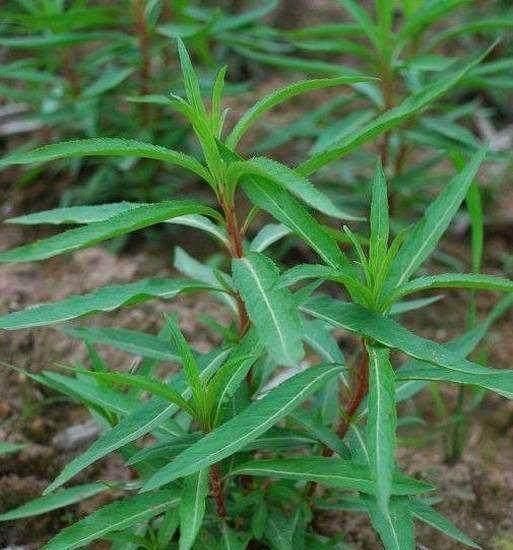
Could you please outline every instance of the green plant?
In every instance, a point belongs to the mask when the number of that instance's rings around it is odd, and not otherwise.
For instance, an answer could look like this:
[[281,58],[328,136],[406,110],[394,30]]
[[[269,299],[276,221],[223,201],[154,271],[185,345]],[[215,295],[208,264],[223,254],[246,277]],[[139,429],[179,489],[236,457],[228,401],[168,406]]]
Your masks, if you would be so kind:
[[[372,129],[354,136],[350,145],[334,147],[305,161],[294,170],[269,158],[246,158],[237,150],[240,139],[266,111],[294,96],[315,89],[369,81],[365,76],[351,76],[303,81],[277,90],[251,107],[227,135],[223,130],[223,68],[215,79],[208,108],[201,97],[199,81],[183,44],[178,44],[187,98],[174,95],[150,98],[176,110],[192,127],[202,150],[202,159],[149,143],[109,138],[59,143],[3,158],[0,167],[84,156],[134,156],[162,161],[192,172],[211,188],[219,209],[191,200],[174,200],[151,204],[123,203],[55,209],[9,220],[21,224],[74,224],[78,227],[15,249],[0,252],[0,263],[36,261],[75,251],[164,221],[202,229],[220,242],[227,251],[227,262],[220,269],[197,265],[183,253],[176,254],[179,267],[199,274],[195,279],[151,279],[110,287],[0,316],[0,329],[9,330],[50,325],[156,298],[170,299],[183,292],[211,292],[233,311],[232,325],[218,328],[223,343],[205,355],[188,345],[175,319],[167,317],[158,336],[119,328],[65,327],[65,331],[89,344],[90,369],[74,366],[63,372],[46,371],[28,376],[85,404],[105,428],[92,446],[66,466],[41,498],[0,516],[0,520],[18,519],[72,504],[99,492],[115,489],[125,495],[62,531],[44,547],[51,550],[78,548],[98,539],[110,539],[114,548],[246,548],[251,539],[273,548],[340,548],[341,541],[320,536],[310,522],[315,509],[345,509],[368,514],[386,549],[414,548],[414,520],[422,520],[468,546],[477,546],[432,507],[431,484],[404,475],[395,460],[398,403],[416,393],[429,380],[469,384],[513,398],[513,371],[491,369],[466,359],[491,324],[513,302],[513,283],[506,279],[477,274],[416,275],[460,207],[485,155],[480,150],[463,166],[411,231],[398,234],[390,243],[387,186],[379,163],[373,180],[369,235],[359,235],[345,226],[343,233],[319,223],[307,207],[339,220],[349,217],[305,177],[402,121],[457,83],[483,56],[479,56],[448,81],[436,82],[404,105],[377,118]],[[433,299],[404,301],[411,293],[453,287],[508,292],[489,317],[447,346],[417,336],[393,320],[400,312],[421,307]],[[136,480],[122,485],[106,481],[63,489],[64,485],[89,466],[116,450],[136,472]],[[317,253],[323,264],[294,267],[283,274],[265,252],[268,246],[291,231]],[[144,357],[132,373],[112,372],[94,348],[101,342]],[[354,364],[347,364],[329,328],[335,326],[357,334],[362,349]],[[281,224],[268,224],[251,240],[245,239],[257,209],[269,212]],[[340,283],[349,301],[313,294],[323,279]],[[156,378],[155,368],[159,362],[179,363],[179,370],[164,379]],[[242,223],[237,191],[242,190],[253,206]],[[316,351],[324,362],[306,366],[304,344]],[[390,351],[403,351],[410,359],[394,370]],[[317,282],[292,291],[289,287],[311,277]],[[355,260],[344,253],[339,243],[351,244]],[[344,386],[352,397],[344,404]]]
[[[77,0],[67,3],[57,0],[38,0],[34,2],[9,2],[3,14],[4,25],[0,32],[0,46],[6,49],[7,61],[0,70],[0,91],[2,96],[23,111],[19,131],[36,130],[31,146],[50,139],[89,138],[112,135],[134,136],[185,150],[188,146],[188,129],[178,116],[170,115],[159,103],[139,100],[152,93],[166,93],[169,88],[177,89],[180,83],[175,57],[174,37],[183,36],[192,47],[194,56],[203,60],[201,85],[205,90],[211,85],[214,59],[211,53],[212,44],[221,44],[235,31],[241,39],[255,27],[255,22],[274,7],[274,2],[269,2],[264,8],[233,14],[196,8],[189,2],[128,0],[104,6],[90,1]],[[192,183],[168,169],[162,174],[163,166],[140,159],[126,157],[122,159],[76,159],[71,168],[72,175],[81,180],[81,186],[73,186],[61,196],[61,205],[100,203],[112,200],[131,200],[154,201],[168,195],[170,177],[177,190]],[[41,176],[40,169],[31,169],[19,179],[24,186]],[[53,171],[70,172],[69,164],[54,164]],[[241,85],[229,85],[229,90],[237,91]],[[222,48],[219,56],[226,55]]]
[[[312,117],[312,112],[302,113],[291,127],[277,129],[270,139],[261,140],[254,145],[259,152],[294,138],[302,138],[314,156],[338,143],[341,149],[352,140],[353,135],[371,129],[375,116],[397,108],[435,79],[449,78],[460,67],[464,53],[480,48],[504,31],[501,46],[490,52],[485,62],[469,70],[452,93],[430,102],[424,109],[400,125],[386,131],[376,143],[391,188],[391,203],[397,225],[404,214],[422,210],[446,158],[455,150],[469,153],[483,146],[474,130],[479,118],[492,117],[510,102],[513,82],[510,76],[512,64],[509,34],[512,20],[499,5],[481,7],[467,0],[376,1],[364,4],[351,0],[336,0],[333,4],[341,7],[340,21],[323,22],[294,30],[266,29],[271,46],[264,48],[253,47],[239,48],[240,53],[258,62],[311,76],[335,76],[339,74],[376,74],[380,80],[353,86],[353,92],[333,100],[328,117],[323,113],[324,105],[319,108],[319,117]],[[345,152],[344,163],[333,163],[320,180],[326,187],[330,184],[337,196],[343,188],[357,205],[365,204],[363,190],[370,176],[368,169],[374,152],[358,149]],[[511,153],[504,151],[491,154],[490,159],[511,162]]]

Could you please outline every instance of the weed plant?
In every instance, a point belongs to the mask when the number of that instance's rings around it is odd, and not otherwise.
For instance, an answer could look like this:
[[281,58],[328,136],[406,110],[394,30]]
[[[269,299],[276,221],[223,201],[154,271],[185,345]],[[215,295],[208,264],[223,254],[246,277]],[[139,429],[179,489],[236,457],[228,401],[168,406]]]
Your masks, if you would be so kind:
[[[439,80],[427,84],[396,107],[385,111],[347,139],[316,153],[293,168],[266,157],[247,157],[240,148],[241,139],[266,112],[296,95],[323,88],[373,83],[368,77],[355,75],[300,81],[276,90],[246,111],[230,131],[224,129],[223,91],[225,68],[217,72],[207,104],[202,96],[200,82],[182,42],[177,42],[186,94],[146,98],[174,110],[190,124],[202,152],[196,157],[164,146],[118,138],[97,138],[58,143],[10,155],[0,160],[0,167],[48,162],[66,158],[105,157],[152,159],[191,172],[209,188],[217,206],[191,200],[169,200],[152,203],[116,203],[55,209],[8,220],[20,224],[77,225],[53,236],[0,253],[0,263],[39,261],[78,250],[160,223],[176,223],[204,231],[219,242],[227,260],[220,268],[201,267],[181,250],[175,255],[178,267],[197,274],[191,278],[152,278],[110,287],[0,316],[0,329],[7,331],[66,323],[91,314],[135,306],[149,299],[171,299],[183,293],[206,292],[223,301],[232,313],[232,324],[218,328],[222,342],[208,353],[200,353],[186,341],[175,318],[167,316],[158,335],[112,327],[102,328],[64,324],[62,330],[88,344],[90,368],[78,365],[26,375],[86,405],[104,430],[89,448],[66,465],[40,498],[1,515],[0,521],[16,520],[64,507],[101,492],[110,492],[115,500],[57,534],[44,548],[53,550],[79,548],[103,538],[117,548],[246,548],[257,541],[273,549],[344,548],[342,535],[330,539],[317,531],[313,517],[320,510],[342,510],[368,516],[385,549],[415,549],[415,522],[421,521],[472,548],[478,545],[435,510],[436,496],[427,471],[418,480],[403,473],[395,456],[399,429],[398,406],[432,381],[470,386],[513,398],[513,371],[491,369],[468,358],[494,321],[513,303],[513,281],[476,272],[431,274],[424,266],[475,184],[486,150],[460,153],[455,174],[410,229],[391,235],[387,182],[381,161],[374,162],[368,223],[362,231],[322,224],[317,217],[349,222],[352,218],[309,181],[309,176],[415,116],[460,83],[489,52],[479,53]],[[427,305],[437,297],[417,297],[417,293],[455,288],[506,294],[485,319],[473,322],[456,340],[443,344],[418,336],[397,322],[398,314]],[[118,451],[135,475],[127,484],[104,479],[94,483],[68,486],[85,468]],[[318,256],[317,262],[282,271],[268,254],[269,245],[291,233]],[[96,344],[107,344],[144,358],[128,372],[112,371],[96,350]],[[352,333],[359,345],[354,357],[346,359],[331,331],[336,327]],[[249,239],[256,212],[266,212],[273,220]],[[161,362],[178,364],[177,372],[158,378],[155,367]],[[335,298],[318,290],[322,281],[332,281],[342,290]],[[305,350],[314,351],[321,360],[315,362]],[[246,213],[242,193],[252,206]]]

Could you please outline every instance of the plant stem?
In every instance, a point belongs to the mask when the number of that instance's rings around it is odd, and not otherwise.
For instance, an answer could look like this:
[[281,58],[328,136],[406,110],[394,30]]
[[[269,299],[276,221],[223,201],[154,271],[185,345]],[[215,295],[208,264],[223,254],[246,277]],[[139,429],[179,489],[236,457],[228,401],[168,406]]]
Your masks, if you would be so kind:
[[[353,392],[347,404],[346,404],[344,413],[340,420],[336,431],[339,438],[343,439],[345,436],[353,418],[366,395],[368,390],[368,357],[362,341],[362,350],[360,353],[360,357],[355,370],[355,379]],[[334,453],[332,451],[329,456]]]
[[[227,200],[226,197],[221,197],[219,201],[223,211],[225,219],[227,233],[230,245],[230,251],[232,258],[242,258],[244,254],[243,245],[243,234],[237,216],[233,200]],[[212,494],[215,501],[218,515],[222,518],[227,516],[223,482],[220,473],[218,464],[214,464],[211,468],[210,473],[210,485]],[[237,304],[239,328],[239,336],[242,337],[248,330],[250,323],[248,314],[244,303],[239,294],[236,298]],[[250,388],[252,381],[251,370],[249,370],[245,378]]]
[[221,518],[225,518],[227,514],[225,501],[224,494],[224,490],[218,463],[211,466],[210,473],[210,484],[212,493],[216,506],[217,513]]
[[[387,61],[383,60],[381,66],[381,75],[382,91],[384,102],[384,110],[387,111],[393,108],[394,104],[394,82],[392,69]],[[390,138],[391,134],[390,131],[386,131],[380,145],[380,154],[383,167],[385,170],[388,163],[390,144]]]
[[[133,8],[135,31],[138,41],[141,59],[139,73],[139,91],[140,95],[148,95],[150,91],[151,65],[150,44],[150,39],[145,14],[145,4],[144,0],[133,0]],[[151,105],[148,103],[141,103],[141,110],[143,122],[147,126],[151,121]]]
[[[228,237],[230,244],[230,251],[233,258],[242,258],[244,254],[243,247],[243,240],[242,231],[237,216],[233,201],[221,200],[221,205],[224,213]],[[245,305],[240,296],[237,296],[237,303],[239,323],[239,335],[242,336],[246,333],[249,327],[249,317]]]
[[[350,426],[351,422],[359,407],[366,395],[368,390],[368,356],[365,350],[364,342],[362,342],[360,357],[355,367],[355,378],[353,386],[353,391],[348,402],[344,407],[343,413],[336,429],[336,433],[340,439],[344,438]],[[306,488],[306,494],[308,498],[312,497],[315,493],[318,485],[317,482],[310,482]],[[327,457],[333,456],[334,452],[331,448],[325,446],[322,452],[322,456]],[[343,398],[341,387],[340,396],[340,402],[342,403]]]
[[75,57],[73,49],[70,47],[65,49],[63,57],[63,73],[66,80],[69,86],[70,93],[73,97],[77,97],[80,93],[80,79],[75,69]]

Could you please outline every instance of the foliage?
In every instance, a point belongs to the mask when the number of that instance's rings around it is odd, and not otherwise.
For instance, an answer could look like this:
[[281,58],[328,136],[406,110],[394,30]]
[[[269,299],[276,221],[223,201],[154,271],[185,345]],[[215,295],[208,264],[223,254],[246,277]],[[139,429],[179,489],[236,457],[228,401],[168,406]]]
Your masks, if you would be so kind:
[[[481,365],[469,357],[492,323],[513,304],[513,281],[480,273],[482,218],[476,196],[478,172],[488,152],[479,144],[456,148],[452,177],[408,231],[398,231],[390,212],[386,156],[376,163],[372,179],[369,222],[362,231],[344,225],[342,230],[318,220],[354,221],[355,216],[309,180],[311,174],[338,161],[348,153],[405,125],[479,69],[488,49],[437,80],[409,89],[404,100],[354,128],[344,140],[334,139],[293,168],[268,157],[246,157],[240,141],[269,110],[300,94],[331,87],[375,88],[375,79],[354,72],[301,81],[279,88],[251,106],[227,132],[223,108],[225,68],[218,70],[207,96],[181,38],[176,39],[185,95],[143,94],[140,104],[166,106],[191,128],[197,145],[191,152],[145,141],[106,137],[53,143],[28,151],[16,151],[0,160],[0,168],[76,158],[144,159],[151,165],[173,166],[199,180],[211,194],[207,201],[177,200],[113,203],[54,209],[8,220],[20,224],[76,225],[50,237],[0,253],[0,263],[37,261],[68,253],[165,222],[200,229],[220,243],[225,261],[214,268],[177,249],[174,263],[187,279],[152,278],[95,291],[0,316],[0,329],[13,330],[73,321],[98,312],[133,306],[152,298],[171,299],[187,291],[212,293],[232,314],[231,326],[220,328],[220,345],[204,354],[187,343],[177,320],[168,315],[158,335],[112,327],[96,328],[64,325],[64,331],[88,344],[91,365],[26,375],[84,404],[102,424],[102,433],[89,448],[66,465],[41,498],[0,516],[0,521],[26,517],[66,506],[103,491],[114,490],[116,500],[68,527],[46,544],[47,549],[78,548],[100,539],[112,541],[114,548],[245,548],[254,539],[274,549],[340,547],[339,540],[323,537],[314,529],[313,514],[320,509],[348,510],[367,515],[385,548],[403,550],[415,548],[415,521],[422,521],[469,547],[478,546],[433,508],[433,486],[426,471],[420,480],[403,473],[396,459],[397,435],[401,428],[400,404],[434,381],[459,384],[513,398],[513,372]],[[396,319],[400,312],[429,305],[433,299],[404,299],[440,287],[500,292],[506,294],[484,322],[475,321],[457,340],[444,344],[415,335]],[[465,200],[473,221],[473,268],[471,273],[429,273],[427,262]],[[391,26],[393,2],[377,1],[375,21],[356,2],[341,2],[356,19],[355,32],[363,33],[387,61],[393,58]],[[117,451],[136,474],[133,482],[113,484],[110,480],[63,488],[86,468]],[[294,266],[283,272],[269,253],[269,246],[291,233],[319,257],[315,263]],[[95,348],[104,343],[142,358],[129,373],[110,370]],[[432,23],[432,1],[429,8],[412,9],[401,36],[413,36]],[[194,11],[202,24],[162,30],[167,35],[192,36],[205,45],[207,12]],[[354,334],[359,346],[353,360],[346,362],[332,329],[341,328]],[[252,223],[258,210],[269,214],[272,220],[251,240]],[[340,290],[335,297],[317,290],[327,280]],[[166,377],[158,376],[160,362],[178,366]],[[223,36],[238,28],[234,23],[215,23]]]

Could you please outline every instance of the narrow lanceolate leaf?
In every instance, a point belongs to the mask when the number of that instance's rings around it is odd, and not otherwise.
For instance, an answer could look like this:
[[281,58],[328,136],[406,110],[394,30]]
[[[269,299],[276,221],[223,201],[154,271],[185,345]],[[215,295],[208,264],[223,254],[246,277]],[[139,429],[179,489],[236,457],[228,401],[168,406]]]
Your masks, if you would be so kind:
[[178,505],[179,500],[176,496],[176,490],[169,489],[148,494],[132,496],[100,508],[82,520],[66,528],[44,546],[44,550],[71,550],[86,546],[93,541],[103,538],[110,533],[133,527],[153,517],[170,508]]
[[367,502],[368,510],[372,525],[378,533],[386,550],[415,550],[413,517],[408,507],[409,499],[401,498],[395,498],[391,504],[390,508],[384,511],[373,498],[367,498]]
[[270,246],[284,237],[290,234],[290,229],[282,224],[276,224],[270,223],[263,227],[252,240],[249,246],[250,250],[257,252],[262,252]]
[[346,459],[350,458],[351,454],[348,448],[342,440],[330,429],[326,427],[319,422],[308,412],[298,409],[289,416],[295,422],[296,422],[310,435],[330,449],[337,453],[342,458]]
[[372,139],[378,135],[397,126],[406,119],[424,109],[437,99],[443,95],[455,85],[488,54],[489,49],[476,56],[466,65],[458,71],[454,71],[450,75],[427,86],[413,96],[407,98],[396,108],[387,111],[339,144],[331,148],[314,155],[296,168],[297,173],[307,176],[323,166],[341,158],[364,143]]
[[206,499],[208,491],[208,480],[209,470],[208,468],[191,475],[185,479],[181,495],[181,499],[179,508],[180,522],[180,531],[179,550],[188,550],[192,547],[200,529],[203,519],[205,513]]
[[26,245],[0,253],[0,263],[13,262],[26,262],[44,259],[91,246],[112,238],[116,237],[163,222],[171,218],[188,214],[204,214],[216,217],[217,213],[213,210],[197,202],[185,200],[186,201],[168,201],[150,205],[138,206],[100,222],[93,223]]
[[[111,217],[139,206],[148,206],[148,203],[135,203],[125,201],[117,203],[112,203],[90,206],[73,206],[53,209],[8,219],[6,223],[29,225],[49,224],[53,225],[68,224],[88,224],[107,220]],[[179,216],[164,221],[167,223],[192,227],[207,232],[225,244],[228,242],[224,230],[206,217],[198,214],[190,214],[188,215]]]
[[160,400],[142,404],[136,408],[131,414],[124,418],[114,427],[106,432],[98,439],[83,453],[67,464],[59,475],[45,490],[46,495],[61,486],[85,468],[112,452],[117,450],[148,433],[154,428],[159,426],[178,410],[177,406],[164,401]]
[[292,295],[287,289],[278,285],[280,275],[279,271],[272,261],[257,253],[249,253],[246,257],[233,260],[233,276],[259,337],[269,352],[279,364],[293,366],[297,364],[303,357],[303,349],[301,341],[302,328],[300,315]]
[[513,281],[503,277],[481,274],[475,274],[450,273],[437,275],[421,277],[410,281],[398,287],[394,296],[396,299],[415,292],[431,289],[444,288],[462,288],[476,290],[482,290],[508,292],[513,292]]
[[386,348],[371,344],[366,347],[369,358],[369,386],[367,432],[368,449],[372,476],[376,484],[376,499],[382,511],[387,512],[391,493],[393,473],[395,469],[395,455],[397,418],[395,396],[395,375],[389,357],[390,351]]
[[350,220],[359,219],[348,213],[343,211],[334,204],[329,197],[319,190],[306,178],[297,174],[291,169],[279,162],[263,157],[258,157],[242,162],[241,171],[245,174],[257,175],[271,180],[288,190],[291,193],[313,208],[329,216],[341,219]]
[[333,78],[326,78],[306,80],[287,85],[273,92],[260,100],[243,115],[231,132],[226,141],[226,145],[230,148],[234,150],[242,137],[261,116],[273,108],[293,97],[309,91],[346,84],[353,84],[361,82],[366,82],[373,79],[368,77],[360,76],[342,76]]
[[71,296],[60,301],[33,306],[24,310],[0,316],[0,329],[13,330],[38,326],[45,326],[74,319],[91,313],[112,311],[123,306],[134,305],[152,298],[172,299],[182,292],[198,291],[209,287],[204,284],[188,280],[170,279],[147,279],[132,283],[120,285],[105,286],[87,294]]
[[397,378],[401,380],[429,379],[476,385],[493,391],[513,400],[513,370],[487,368],[471,361],[464,359],[455,351],[449,347],[418,336],[409,331],[390,318],[373,312],[356,304],[328,301],[322,298],[315,298],[300,306],[305,313],[324,320],[330,324],[344,328],[375,340],[388,347],[400,350],[414,358],[426,361],[425,366],[414,365],[398,371]]
[[287,380],[260,399],[251,404],[239,414],[212,432],[190,447],[169,464],[157,472],[144,486],[143,490],[150,490],[161,486],[181,477],[189,475],[220,461],[234,453],[266,431],[297,406],[310,395],[321,387],[340,372],[340,367],[331,365],[319,365],[308,369]]
[[369,251],[369,258],[371,273],[376,275],[387,253],[389,233],[389,221],[388,202],[387,185],[382,166],[378,162],[372,182],[371,189],[372,194],[371,203],[370,226]]
[[118,328],[82,327],[75,327],[73,328],[64,328],[63,332],[70,336],[81,340],[89,344],[99,344],[108,345],[120,350],[147,358],[163,361],[179,362],[181,360],[178,356],[176,350],[172,347],[168,341],[161,337],[133,330]]
[[300,203],[288,191],[268,180],[254,176],[241,182],[244,191],[251,201],[260,208],[267,211],[275,218],[304,240],[328,264],[336,268],[349,263],[335,241]]
[[105,491],[109,488],[106,484],[100,483],[93,483],[89,484],[81,485],[59,491],[53,494],[44,496],[31,501],[17,508],[0,515],[0,521],[7,521],[30,517],[46,513],[50,511],[65,507],[96,495],[101,492]]
[[[236,466],[229,474],[234,475],[247,475],[299,480],[311,480],[329,486],[342,489],[356,490],[375,495],[376,488],[369,466],[358,464],[348,460],[322,457],[307,458],[271,459],[255,460]],[[432,486],[401,474],[395,473],[392,485],[392,493],[399,495],[417,494],[432,490]]]
[[53,225],[66,224],[87,224],[105,220],[115,215],[119,214],[142,204],[123,201],[124,202],[102,204],[90,206],[76,206],[57,208],[20,216],[8,219],[6,223],[26,225],[30,225],[49,224]]
[[336,338],[329,331],[333,330],[320,320],[309,320],[307,321],[303,321],[304,331],[303,337],[306,343],[312,347],[322,358],[328,362],[343,365],[345,364],[344,356],[338,345]]
[[91,376],[103,382],[118,385],[131,387],[148,392],[154,395],[162,398],[176,405],[190,414],[193,414],[193,410],[185,399],[173,388],[169,384],[150,378],[147,376],[125,373],[115,372],[97,372],[82,370],[80,373],[87,376]]
[[16,152],[0,159],[0,169],[8,166],[47,162],[58,159],[65,158],[94,156],[131,157],[149,158],[164,161],[188,169],[208,181],[209,177],[205,168],[194,158],[167,148],[133,140],[128,140],[117,138],[90,138],[92,139],[77,140],[47,145],[30,151]]
[[341,268],[335,269],[327,266],[314,264],[301,264],[293,267],[286,271],[281,278],[280,285],[285,286],[289,286],[303,280],[312,278],[335,281],[345,286],[350,295],[358,298],[365,303],[372,302],[372,295],[366,286],[357,279],[353,270],[346,268]]
[[419,499],[411,499],[409,503],[409,508],[413,516],[443,533],[449,537],[471,548],[481,548],[473,540],[462,532],[448,519],[432,508],[431,506]]
[[338,0],[338,3],[344,7],[351,15],[354,20],[358,23],[359,27],[371,42],[373,44],[377,47],[378,45],[378,38],[376,25],[375,25],[365,8],[358,2],[354,0]]
[[406,238],[391,266],[387,285],[390,290],[404,283],[409,279],[432,252],[465,198],[469,188],[486,154],[484,151],[478,151],[471,159],[460,173],[455,176],[430,206],[426,210],[422,220],[418,222]]

